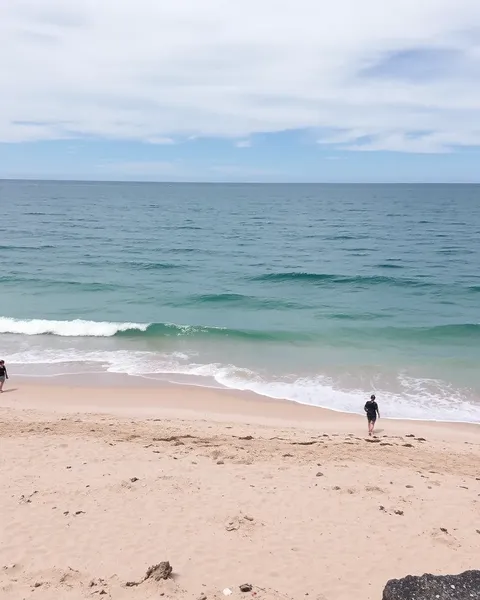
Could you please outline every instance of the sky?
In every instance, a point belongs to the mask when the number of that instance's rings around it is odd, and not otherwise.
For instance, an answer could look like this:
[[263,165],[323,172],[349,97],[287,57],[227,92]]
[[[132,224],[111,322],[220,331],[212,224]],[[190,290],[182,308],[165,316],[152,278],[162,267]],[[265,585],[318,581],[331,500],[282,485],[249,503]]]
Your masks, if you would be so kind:
[[147,0],[9,0],[0,3],[0,178],[25,178],[156,181],[429,182],[480,182],[480,0],[469,0]]

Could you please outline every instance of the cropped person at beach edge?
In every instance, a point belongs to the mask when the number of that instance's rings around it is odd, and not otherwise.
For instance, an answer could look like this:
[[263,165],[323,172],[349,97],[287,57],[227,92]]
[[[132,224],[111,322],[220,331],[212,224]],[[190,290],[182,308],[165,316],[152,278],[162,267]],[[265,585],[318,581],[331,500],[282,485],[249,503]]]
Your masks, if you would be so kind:
[[372,436],[376,421],[377,417],[380,418],[380,414],[378,406],[375,395],[372,394],[369,401],[367,401],[364,407],[367,416],[368,424],[368,430],[369,436]]
[[3,387],[6,379],[8,379],[8,373],[5,364],[4,360],[0,360],[0,393],[3,392]]

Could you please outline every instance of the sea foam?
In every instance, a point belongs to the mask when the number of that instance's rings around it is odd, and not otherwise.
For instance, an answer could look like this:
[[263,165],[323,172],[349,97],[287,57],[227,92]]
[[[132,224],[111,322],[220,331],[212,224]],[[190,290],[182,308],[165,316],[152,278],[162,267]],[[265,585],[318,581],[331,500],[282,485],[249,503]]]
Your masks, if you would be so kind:
[[120,332],[135,330],[143,332],[148,329],[150,324],[106,322],[100,322],[76,319],[71,321],[63,321],[36,319],[28,320],[23,320],[1,317],[0,320],[0,333],[6,334],[39,335],[44,335],[48,334],[66,337],[110,337],[115,335]]

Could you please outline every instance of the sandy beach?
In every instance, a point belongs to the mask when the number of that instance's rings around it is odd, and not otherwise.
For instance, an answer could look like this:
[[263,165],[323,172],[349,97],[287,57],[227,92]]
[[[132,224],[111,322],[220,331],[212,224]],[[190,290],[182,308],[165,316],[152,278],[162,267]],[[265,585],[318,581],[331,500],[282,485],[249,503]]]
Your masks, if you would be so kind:
[[[480,548],[480,426],[380,419],[375,439],[367,440],[365,418],[248,395],[188,387],[166,387],[42,385],[11,381],[10,390],[0,396],[1,490],[0,598],[4,599],[71,600],[102,597],[116,599],[222,599],[228,587],[232,598],[342,600],[380,600],[386,580],[426,572],[444,574],[477,568]],[[166,581],[142,580],[149,565],[170,560],[174,575]],[[240,592],[240,584],[251,583],[252,591]]]

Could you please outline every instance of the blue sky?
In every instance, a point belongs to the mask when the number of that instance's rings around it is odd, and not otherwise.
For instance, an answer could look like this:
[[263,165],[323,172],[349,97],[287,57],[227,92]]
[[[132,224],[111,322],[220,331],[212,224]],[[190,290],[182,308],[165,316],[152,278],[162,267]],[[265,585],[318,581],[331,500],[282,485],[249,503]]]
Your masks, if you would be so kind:
[[340,151],[334,147],[320,145],[310,141],[303,131],[265,135],[259,140],[254,139],[250,147],[238,148],[229,140],[202,139],[171,145],[153,145],[137,142],[91,140],[34,142],[0,145],[0,161],[3,177],[14,178],[164,181],[352,182],[463,182],[480,181],[480,152],[476,149],[460,150],[450,153],[424,153],[420,154],[383,151],[373,152]]
[[86,3],[81,0],[26,0],[8,3],[0,9],[0,62],[3,80],[0,98],[0,177],[170,181],[371,181],[480,182],[480,27],[480,2],[468,0],[389,0],[286,1],[245,0],[241,3],[187,0],[129,0]]

